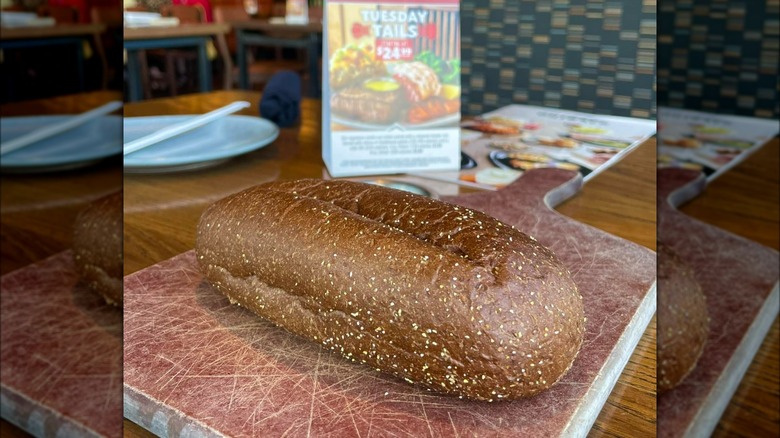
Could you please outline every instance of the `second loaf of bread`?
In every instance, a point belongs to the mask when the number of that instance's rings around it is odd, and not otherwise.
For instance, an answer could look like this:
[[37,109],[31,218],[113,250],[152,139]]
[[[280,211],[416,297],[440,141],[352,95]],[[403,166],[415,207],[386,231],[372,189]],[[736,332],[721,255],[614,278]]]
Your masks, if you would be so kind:
[[123,266],[123,194],[121,190],[97,200],[91,203],[79,213],[75,222],[73,238],[73,247],[74,261],[81,278],[89,287],[102,295],[107,303],[121,307],[123,303],[123,284],[122,280]]
[[549,250],[528,236],[483,213],[393,189],[346,181],[301,180],[260,185],[223,199],[205,210],[198,227],[196,248],[199,264],[207,279],[229,299],[296,334],[316,342],[351,359],[436,391],[475,400],[506,400],[533,395],[555,384],[570,368],[581,346],[584,329],[582,299],[567,271]]

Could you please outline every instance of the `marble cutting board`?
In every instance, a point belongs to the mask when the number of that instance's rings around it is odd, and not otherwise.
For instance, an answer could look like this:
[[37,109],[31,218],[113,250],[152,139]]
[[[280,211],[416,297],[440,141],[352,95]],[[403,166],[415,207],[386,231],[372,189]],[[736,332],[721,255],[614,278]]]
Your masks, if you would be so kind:
[[80,284],[69,250],[0,277],[1,322],[0,341],[0,394],[3,418],[36,436],[59,437],[122,437],[121,389],[122,379],[122,310],[106,304],[102,297]]
[[577,193],[582,183],[579,174],[556,169],[543,169],[526,172],[519,180],[502,190],[448,199],[453,202],[483,210],[531,235],[552,249],[571,271],[584,299],[587,322],[586,340],[570,372],[554,388],[531,399],[500,403],[468,402],[431,393],[363,366],[354,364],[290,334],[229,303],[200,276],[193,250],[125,277],[124,416],[160,436],[310,436],[349,437],[394,436],[586,436],[655,310],[655,252],[562,216],[550,208]]
[[699,195],[706,187],[706,180],[702,172],[671,168],[658,170],[658,237],[690,265],[707,299],[707,306],[710,318],[710,334],[697,366],[679,386],[659,397],[657,407],[659,437],[710,436],[778,313],[780,302],[778,283],[780,259],[777,251],[694,219],[678,211],[676,207]]

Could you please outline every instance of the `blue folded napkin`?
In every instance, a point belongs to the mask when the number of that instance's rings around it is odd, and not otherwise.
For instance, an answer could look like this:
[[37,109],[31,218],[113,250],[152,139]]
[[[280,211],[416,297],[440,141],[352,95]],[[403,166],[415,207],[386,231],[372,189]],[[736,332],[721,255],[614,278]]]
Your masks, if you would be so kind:
[[292,125],[298,120],[300,113],[301,91],[301,79],[298,73],[290,71],[283,71],[274,74],[264,88],[259,107],[260,116],[274,122],[280,127],[287,127]]

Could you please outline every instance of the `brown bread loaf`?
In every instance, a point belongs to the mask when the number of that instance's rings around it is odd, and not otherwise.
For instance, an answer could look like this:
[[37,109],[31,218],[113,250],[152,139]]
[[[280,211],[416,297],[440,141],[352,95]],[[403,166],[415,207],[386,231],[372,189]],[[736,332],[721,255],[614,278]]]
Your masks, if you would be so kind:
[[229,299],[296,334],[316,342],[351,359],[436,391],[475,400],[505,400],[534,395],[556,383],[569,369],[581,346],[584,330],[583,303],[570,274],[550,251],[528,236],[483,213],[393,189],[346,181],[301,180],[260,185],[223,199],[205,210],[198,227],[196,248],[199,264],[207,279]]
[[109,304],[121,306],[123,301],[122,277],[123,273],[123,247],[122,243],[123,205],[123,193],[119,191],[95,201],[82,210],[77,217],[74,228],[73,245],[74,260],[78,271],[83,281],[91,288],[102,295]]
[[658,295],[657,366],[658,394],[668,391],[680,383],[694,368],[703,351],[709,332],[709,321],[705,297],[694,277],[693,271],[669,247],[658,243],[658,270],[657,289]]

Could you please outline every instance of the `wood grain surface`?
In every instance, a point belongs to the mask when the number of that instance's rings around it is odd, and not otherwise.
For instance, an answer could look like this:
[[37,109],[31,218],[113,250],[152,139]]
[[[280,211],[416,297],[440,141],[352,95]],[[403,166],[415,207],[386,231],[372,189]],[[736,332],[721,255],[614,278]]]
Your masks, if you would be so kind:
[[269,32],[275,34],[303,33],[322,32],[322,21],[311,21],[305,24],[286,23],[272,22],[266,19],[254,19],[250,20],[236,21],[231,23],[232,28],[253,31]]
[[[70,248],[74,217],[86,204],[102,195],[118,190],[122,184],[121,157],[116,156],[91,167],[70,171],[36,174],[1,174],[0,179],[0,222],[2,229],[0,274],[4,274],[61,251]],[[7,104],[2,106],[2,117],[63,114],[77,114],[102,105],[113,100],[122,100],[122,93],[111,91],[95,92]]]
[[27,39],[67,37],[90,35],[98,35],[102,33],[106,30],[106,25],[98,23],[92,23],[88,24],[76,24],[60,25],[37,27],[26,27],[10,28],[4,27],[0,28],[0,39],[4,41]]
[[213,36],[223,34],[230,32],[230,26],[222,23],[209,23],[207,24],[183,24],[175,26],[159,27],[147,27],[133,28],[125,27],[123,31],[123,40],[144,40],[153,39],[176,38],[195,36]]
[[[125,271],[126,275],[169,258],[192,248],[194,244],[194,229],[200,214],[216,194],[227,194],[267,180],[322,176],[323,167],[320,155],[320,101],[305,100],[302,109],[303,119],[299,126],[281,130],[279,138],[271,145],[219,167],[198,172],[163,175],[125,175]],[[655,250],[655,142],[651,139],[599,177],[587,183],[581,194],[561,205],[558,210],[571,217]],[[651,323],[593,428],[592,436],[655,436],[655,324]],[[260,95],[255,93],[233,91],[184,96],[129,104],[125,108],[125,116],[203,113],[234,100],[247,100],[254,103],[244,114],[256,114]],[[125,420],[125,436],[149,436],[148,432]]]

